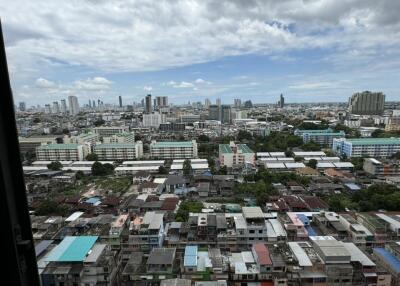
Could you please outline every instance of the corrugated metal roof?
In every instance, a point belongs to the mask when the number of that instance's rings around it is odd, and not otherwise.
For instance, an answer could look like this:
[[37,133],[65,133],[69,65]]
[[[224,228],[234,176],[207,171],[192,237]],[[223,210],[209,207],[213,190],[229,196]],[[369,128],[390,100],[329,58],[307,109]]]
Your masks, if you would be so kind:
[[98,238],[98,236],[68,236],[64,238],[62,242],[53,249],[46,258],[46,261],[65,262],[78,262],[84,261],[88,253],[92,248],[94,244]]

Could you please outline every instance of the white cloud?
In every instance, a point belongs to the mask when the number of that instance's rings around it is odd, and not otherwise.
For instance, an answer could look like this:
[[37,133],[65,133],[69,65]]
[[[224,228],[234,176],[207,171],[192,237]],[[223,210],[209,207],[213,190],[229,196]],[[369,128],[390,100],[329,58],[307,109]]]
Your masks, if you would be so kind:
[[112,81],[110,81],[103,77],[96,77],[92,78],[89,78],[85,80],[79,80],[75,81],[74,86],[75,84],[76,89],[81,90],[90,90],[97,91],[109,89],[112,83]]
[[[192,0],[166,1],[161,4],[152,0],[121,1],[101,1],[5,0],[0,2],[9,65],[14,91],[28,83],[35,82],[35,87],[51,91],[112,92],[112,82],[102,77],[93,78],[93,74],[106,74],[128,72],[156,71],[208,62],[230,57],[253,54],[268,55],[272,60],[290,62],[302,59],[302,54],[290,52],[315,49],[323,55],[313,60],[336,67],[346,72],[357,67],[358,71],[353,72],[354,77],[365,69],[390,66],[393,74],[399,73],[400,62],[393,60],[399,58],[400,49],[400,0],[287,0],[283,1],[269,0]],[[188,91],[194,89],[202,90],[214,85],[202,78],[172,81],[163,85]],[[60,86],[63,80],[57,73],[63,66],[69,72],[82,71],[76,78],[88,78]],[[292,84],[291,89],[319,88],[311,83]],[[253,74],[236,77],[236,80],[253,80]],[[142,83],[136,83],[141,91],[147,80]],[[300,64],[306,64],[311,51],[304,57],[306,61]],[[25,96],[31,91],[23,91],[21,95]],[[46,77],[51,77],[53,81],[46,82]],[[227,70],[228,65],[221,65]]]
[[[400,1],[349,0],[345,1],[330,0],[302,1],[296,0],[278,1],[274,0],[232,1],[211,0],[185,1],[170,1],[160,5],[151,0],[126,1],[64,1],[40,0],[36,1],[8,0],[0,4],[10,62],[18,71],[28,64],[36,68],[43,62],[81,66],[111,72],[157,70],[205,62],[225,57],[253,53],[261,53],[277,56],[288,50],[318,47],[337,47],[345,49],[359,46],[398,45],[400,41],[400,19],[395,11],[400,11]],[[384,35],[386,40],[382,41],[380,35]]]
[[148,91],[152,91],[153,90],[152,86],[145,86],[144,85],[143,90]]
[[35,83],[35,85],[39,88],[53,88],[57,85],[55,83],[51,81],[44,78],[38,78]]
[[175,88],[193,88],[195,85],[193,83],[185,81],[178,82],[172,81],[170,81],[165,84],[165,85]]

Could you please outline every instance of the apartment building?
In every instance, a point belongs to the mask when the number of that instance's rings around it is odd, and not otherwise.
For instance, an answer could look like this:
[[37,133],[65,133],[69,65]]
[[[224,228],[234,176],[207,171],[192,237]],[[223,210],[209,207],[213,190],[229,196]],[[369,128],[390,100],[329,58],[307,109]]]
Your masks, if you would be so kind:
[[329,128],[325,130],[300,130],[298,129],[294,131],[294,135],[296,135],[302,137],[304,143],[313,142],[314,142],[322,146],[327,146],[332,147],[333,141],[333,139],[340,138],[345,138],[345,134],[344,131],[335,132],[331,129]]
[[400,163],[397,161],[392,161],[388,162],[380,161],[374,158],[366,158],[365,160],[364,158],[363,169],[364,171],[375,176],[400,176]]
[[36,148],[42,145],[51,144],[61,143],[63,139],[55,136],[36,136],[34,137],[19,137],[19,144],[21,153],[29,152],[34,153],[36,152]]
[[363,91],[365,92],[357,93],[353,94],[349,99],[349,111],[351,114],[368,115],[377,115],[382,114],[384,110],[385,100],[385,96],[382,92],[377,92]]
[[62,285],[113,285],[116,281],[116,274],[117,270],[115,258],[107,245],[102,243],[98,242],[98,236],[67,236],[45,256],[38,261],[39,274],[41,281],[41,285],[45,286]]
[[135,251],[139,251],[148,252],[154,248],[160,247],[163,245],[164,237],[164,224],[163,220],[164,216],[162,213],[157,213],[153,211],[148,211],[150,212],[146,212],[144,216],[139,216],[135,217],[133,221],[130,222],[129,230],[129,234],[123,239],[123,248]]
[[70,136],[72,137],[65,136],[64,139],[64,143],[85,144],[95,145],[96,143],[96,142],[100,141],[100,136],[96,133],[82,133],[82,134],[75,136]]
[[96,145],[94,149],[94,153],[98,155],[98,160],[109,160],[113,161],[118,160],[133,160],[138,159],[143,157],[143,145],[142,141],[138,141],[135,143],[107,143]]
[[99,135],[101,138],[105,137],[109,137],[116,134],[121,133],[128,132],[129,130],[129,126],[102,126],[100,127],[96,127],[93,129],[95,133]]
[[83,161],[90,152],[90,146],[71,143],[69,144],[52,144],[42,145],[36,148],[36,152],[37,160],[42,161]]
[[219,157],[220,165],[230,168],[246,164],[247,163],[255,165],[255,153],[245,144],[235,144],[232,140],[229,144],[219,144]]
[[365,156],[382,158],[389,157],[397,152],[400,152],[400,138],[372,138],[350,139],[345,139],[342,138],[338,139],[333,139],[333,144],[332,149],[339,154],[347,156],[348,158],[353,157],[361,157]]
[[173,142],[161,142],[153,141],[150,145],[150,154],[151,158],[164,159],[193,159],[198,157],[198,149],[197,144],[195,140],[191,141]]
[[159,128],[160,124],[165,122],[165,115],[157,112],[153,112],[155,113],[143,114],[143,127],[148,127]]
[[351,215],[347,214],[343,214],[339,215],[339,220],[346,229],[348,233],[348,238],[354,243],[358,246],[364,249],[368,246],[370,246],[373,241],[373,235],[365,226],[361,224],[354,218]]
[[122,133],[118,133],[108,137],[103,137],[103,143],[134,143],[135,141],[135,136],[134,132],[124,132]]

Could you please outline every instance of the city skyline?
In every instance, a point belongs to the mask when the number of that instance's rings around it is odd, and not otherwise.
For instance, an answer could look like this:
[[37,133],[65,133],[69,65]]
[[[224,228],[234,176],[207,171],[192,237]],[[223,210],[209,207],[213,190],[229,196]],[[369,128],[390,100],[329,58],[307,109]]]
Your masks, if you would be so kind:
[[[400,42],[399,29],[400,22],[394,11],[398,11],[399,3],[395,1],[360,1],[354,0],[344,3],[333,1],[287,1],[281,4],[274,1],[182,1],[161,6],[147,1],[138,1],[131,4],[100,2],[57,3],[42,1],[20,5],[19,1],[0,4],[3,13],[2,17],[11,79],[16,102],[23,101],[30,105],[43,104],[75,95],[84,103],[93,98],[100,98],[107,103],[116,103],[120,94],[126,102],[139,102],[148,92],[155,96],[168,96],[173,103],[181,104],[190,101],[203,101],[207,98],[214,102],[219,97],[224,102],[232,102],[235,97],[244,101],[250,99],[255,103],[275,103],[282,92],[288,103],[314,102],[316,97],[321,102],[345,102],[353,93],[367,90],[384,92],[388,101],[399,99],[400,63],[398,59]],[[113,14],[116,18],[109,18],[106,14]],[[23,14],[26,21],[18,21]],[[104,34],[100,31],[114,31]]]

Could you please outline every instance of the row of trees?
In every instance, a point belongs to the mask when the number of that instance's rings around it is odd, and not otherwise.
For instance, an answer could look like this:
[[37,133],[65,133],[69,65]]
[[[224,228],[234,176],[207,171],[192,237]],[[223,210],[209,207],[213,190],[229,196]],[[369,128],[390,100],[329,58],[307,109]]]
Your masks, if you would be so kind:
[[[99,176],[110,175],[114,173],[114,167],[113,165],[108,163],[104,164],[101,163],[97,161],[95,162],[94,162],[91,169],[92,173],[92,175],[97,176]],[[63,165],[58,161],[54,161],[47,165],[48,170],[58,171],[62,169]],[[77,179],[79,179],[83,176],[83,172],[77,172]]]

